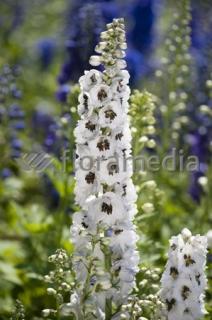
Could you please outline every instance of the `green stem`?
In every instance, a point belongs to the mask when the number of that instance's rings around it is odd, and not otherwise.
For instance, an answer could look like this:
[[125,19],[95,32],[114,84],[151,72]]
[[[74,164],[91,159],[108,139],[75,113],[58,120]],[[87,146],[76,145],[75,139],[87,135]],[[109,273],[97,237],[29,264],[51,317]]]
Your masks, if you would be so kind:
[[[112,262],[111,261],[111,255],[110,251],[108,247],[105,247],[104,255],[105,257],[105,268],[106,272],[110,273],[111,269]],[[110,320],[112,317],[112,299],[106,299],[105,306],[105,320]]]
[[105,312],[105,320],[110,320],[112,316],[112,300],[110,299],[106,299]]

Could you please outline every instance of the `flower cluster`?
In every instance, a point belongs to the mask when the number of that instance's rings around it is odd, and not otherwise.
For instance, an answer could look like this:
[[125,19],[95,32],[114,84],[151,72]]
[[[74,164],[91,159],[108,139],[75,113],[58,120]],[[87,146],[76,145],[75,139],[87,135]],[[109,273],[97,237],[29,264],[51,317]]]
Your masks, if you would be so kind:
[[[22,96],[22,92],[17,85],[17,79],[16,79],[20,72],[20,68],[16,66],[12,67],[8,65],[4,65],[0,71],[0,130],[0,147],[3,152],[6,156],[5,166],[0,174],[4,178],[9,177],[12,173],[9,163],[11,159],[19,158],[23,149],[22,131],[24,130],[25,126],[25,114],[19,102]],[[9,149],[7,143],[9,140]]]
[[[135,249],[137,238],[132,220],[136,212],[136,192],[131,179],[132,169],[126,160],[131,152],[131,136],[127,114],[129,106],[128,102],[130,91],[128,86],[129,76],[128,72],[124,70],[126,64],[124,60],[126,45],[123,19],[114,19],[112,23],[107,25],[107,30],[101,34],[101,41],[95,50],[101,55],[91,57],[90,62],[93,65],[103,64],[105,68],[104,73],[96,70],[85,71],[85,75],[80,78],[81,93],[79,97],[78,112],[81,117],[75,131],[77,145],[76,174],[76,186],[75,191],[77,204],[81,206],[81,211],[73,215],[73,225],[71,229],[72,239],[75,246],[74,265],[78,282],[78,286],[71,298],[71,302],[75,308],[75,313],[80,312],[85,317],[96,316],[100,319],[110,319],[117,309],[127,298],[134,285],[134,277],[137,271],[138,255]],[[89,314],[84,310],[80,308],[83,303],[88,306]]]
[[132,134],[134,142],[133,147],[133,151],[137,156],[141,152],[144,147],[152,149],[157,145],[154,139],[155,133],[156,132],[155,125],[156,121],[154,113],[155,111],[155,103],[156,97],[155,97],[147,91],[141,92],[139,90],[135,90],[130,98],[130,112],[132,128]]
[[[156,97],[146,91],[141,92],[136,89],[130,97],[130,121],[132,128],[132,147],[134,158],[138,159],[142,157],[141,161],[134,161],[136,175],[134,175],[134,183],[135,183],[138,196],[137,204],[139,213],[142,213],[142,217],[140,214],[136,216],[136,222],[138,226],[138,230],[143,230],[143,217],[150,217],[155,215],[156,211],[163,199],[163,193],[160,189],[152,173],[149,172],[145,165],[144,159],[148,159],[148,155],[153,153],[156,146],[155,135],[156,137],[156,119],[155,117]],[[149,226],[152,232],[154,224],[150,223]],[[142,238],[142,241],[139,241],[138,246],[144,242]],[[147,227],[145,224],[145,228],[147,232]]]
[[161,294],[161,299],[165,302],[167,311],[166,310],[168,320],[176,320],[180,319],[187,320],[191,320],[200,319],[205,312],[204,305],[204,292],[206,285],[206,278],[204,272],[206,262],[207,242],[207,238],[199,235],[193,236],[188,229],[183,229],[180,235],[173,237],[170,242],[169,258],[167,263],[166,268],[161,280],[162,285]]
[[55,253],[48,258],[49,262],[53,263],[55,267],[55,271],[50,271],[50,273],[44,277],[45,282],[50,286],[47,289],[47,293],[55,298],[56,304],[56,308],[46,309],[42,311],[44,318],[52,316],[52,317],[59,316],[64,312],[65,300],[67,293],[71,291],[74,286],[74,282],[72,280],[72,275],[70,270],[71,266],[71,261],[68,256],[65,250],[61,249],[57,249]]
[[18,300],[16,300],[15,303],[15,309],[10,319],[11,320],[25,320],[25,310],[23,304]]
[[169,150],[170,142],[170,135],[168,130],[162,128],[172,127],[172,142],[177,146],[181,137],[180,132],[185,129],[189,119],[187,115],[188,91],[187,83],[191,81],[191,72],[190,68],[191,62],[190,48],[191,40],[191,29],[190,25],[191,19],[191,15],[190,0],[182,0],[176,5],[177,10],[174,14],[174,21],[172,22],[172,26],[168,36],[165,42],[165,48],[164,55],[161,60],[162,65],[161,70],[156,70],[156,75],[161,84],[158,94],[161,99],[161,105],[160,110],[162,115],[161,124],[161,129],[162,141],[165,151]]
[[186,137],[187,142],[190,146],[190,150],[192,154],[198,157],[200,165],[197,171],[192,172],[190,184],[189,188],[189,192],[194,201],[200,202],[202,194],[205,194],[204,186],[201,181],[205,181],[208,172],[208,164],[210,163],[210,159],[212,146],[212,138],[211,134],[212,126],[212,120],[211,122],[212,114],[211,102],[212,90],[212,81],[208,80],[205,84],[206,90],[204,97],[207,98],[201,106],[194,105],[193,110],[193,124],[190,132]]
[[123,304],[121,310],[120,319],[141,320],[165,320],[163,313],[164,305],[161,300],[159,294],[159,285],[160,275],[161,271],[160,268],[151,268],[143,266],[141,267],[137,276],[139,280],[135,289],[135,294],[130,296],[127,301],[127,303]]

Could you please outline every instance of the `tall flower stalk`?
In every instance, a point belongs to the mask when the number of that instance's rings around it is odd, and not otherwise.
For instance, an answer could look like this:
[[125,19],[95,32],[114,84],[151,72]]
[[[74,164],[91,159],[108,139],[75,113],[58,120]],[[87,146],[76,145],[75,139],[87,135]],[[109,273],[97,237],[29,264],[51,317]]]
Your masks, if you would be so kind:
[[[156,77],[160,80],[159,91],[155,94],[160,98],[161,126],[160,131],[161,141],[161,154],[168,151],[171,145],[178,147],[182,144],[181,140],[182,132],[186,131],[189,119],[187,118],[188,108],[189,89],[187,84],[191,82],[191,57],[190,53],[191,37],[191,0],[183,0],[176,4],[176,11],[173,15],[172,26],[168,36],[165,42],[165,49],[163,58],[161,60],[162,64],[161,69],[156,71]],[[171,135],[169,130],[166,129],[171,127]]]
[[162,285],[161,296],[166,305],[166,314],[168,320],[176,320],[180,319],[187,320],[197,320],[203,317],[205,313],[204,302],[204,291],[207,283],[204,271],[206,263],[207,241],[207,237],[198,235],[192,236],[191,232],[187,229],[183,229],[180,235],[173,237],[170,242],[170,248],[166,268],[161,280]]
[[114,19],[112,23],[107,24],[107,30],[101,33],[101,41],[96,48],[97,55],[90,58],[90,65],[97,66],[102,64],[104,68],[103,73],[94,69],[86,72],[79,80],[81,89],[79,99],[78,112],[81,118],[78,123],[75,132],[77,146],[76,150],[77,156],[76,163],[76,185],[75,192],[77,204],[81,207],[81,211],[74,214],[73,219],[73,224],[71,228],[72,240],[75,246],[75,251],[73,259],[73,264],[77,280],[76,290],[71,296],[70,306],[77,319],[118,319],[122,304],[127,301],[128,296],[134,285],[134,278],[137,271],[139,258],[136,249],[136,243],[137,237],[132,220],[136,212],[136,192],[131,178],[132,174],[131,164],[127,160],[131,153],[131,136],[128,118],[128,102],[130,91],[128,86],[129,76],[127,71],[122,69],[126,68],[125,56],[126,42],[124,24],[123,19]]

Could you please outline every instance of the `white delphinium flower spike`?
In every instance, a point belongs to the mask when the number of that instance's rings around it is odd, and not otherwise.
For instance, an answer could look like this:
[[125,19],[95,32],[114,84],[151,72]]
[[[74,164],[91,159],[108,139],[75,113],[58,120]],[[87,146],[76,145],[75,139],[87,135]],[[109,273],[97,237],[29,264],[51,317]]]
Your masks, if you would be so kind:
[[170,241],[170,247],[168,255],[168,260],[165,271],[163,274],[161,281],[162,285],[161,294],[162,299],[166,305],[167,320],[194,320],[201,319],[205,313],[204,302],[204,291],[206,287],[207,280],[204,271],[206,263],[207,243],[207,237],[198,235],[193,236],[188,229],[183,229],[181,233],[177,236],[172,237]]
[[131,178],[132,174],[131,164],[126,161],[131,153],[131,136],[127,114],[129,106],[128,102],[130,91],[128,84],[129,80],[129,73],[124,69],[126,65],[124,58],[126,46],[124,23],[123,19],[114,19],[112,23],[107,25],[107,30],[101,34],[101,42],[96,48],[96,52],[101,55],[91,57],[90,62],[94,67],[101,64],[105,67],[103,72],[95,70],[86,71],[79,81],[81,89],[78,110],[80,117],[75,133],[77,147],[76,172],[76,186],[75,190],[76,202],[81,208],[81,212],[75,213],[73,217],[73,224],[71,228],[72,240],[75,247],[74,260],[74,267],[78,283],[77,291],[72,295],[70,304],[78,318],[112,319],[113,315],[126,300],[134,285],[135,277],[138,267],[138,254],[136,250],[136,244],[137,238],[132,220],[136,212],[136,192]]

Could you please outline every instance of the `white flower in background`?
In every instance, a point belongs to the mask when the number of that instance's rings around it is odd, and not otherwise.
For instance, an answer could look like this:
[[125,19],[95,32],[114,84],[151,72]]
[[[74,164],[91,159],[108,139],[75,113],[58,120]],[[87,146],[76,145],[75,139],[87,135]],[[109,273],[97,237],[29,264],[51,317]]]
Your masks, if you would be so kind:
[[[73,266],[76,273],[78,284],[76,292],[71,298],[71,304],[80,318],[82,312],[84,318],[89,318],[92,314],[94,318],[108,319],[108,312],[115,312],[121,304],[125,302],[134,285],[139,258],[136,249],[137,236],[132,221],[136,212],[136,192],[131,178],[132,174],[132,165],[127,159],[131,154],[131,136],[127,112],[129,107],[128,102],[130,91],[128,86],[129,78],[129,73],[123,69],[127,65],[123,59],[125,55],[122,49],[126,49],[124,25],[122,19],[115,19],[111,24],[107,25],[107,31],[101,34],[102,41],[97,47],[97,53],[102,54],[91,58],[90,63],[95,66],[101,62],[105,68],[104,72],[94,70],[86,71],[79,81],[81,89],[79,100],[78,112],[81,118],[75,130],[77,159],[76,160],[76,185],[75,190],[76,202],[81,208],[81,212],[75,213],[73,217],[73,224],[71,228],[72,239],[75,249]],[[79,312],[80,304],[85,308]]]
[[168,255],[168,261],[166,265],[166,268],[161,280],[162,286],[161,293],[161,297],[166,306],[167,320],[194,320],[201,319],[205,313],[204,302],[204,292],[207,283],[204,271],[206,263],[207,243],[207,237],[198,235],[193,236],[188,229],[183,229],[180,235],[172,237],[170,241],[170,247]]
[[211,249],[212,249],[212,230],[209,230],[207,234],[206,235],[208,243],[208,248]]

